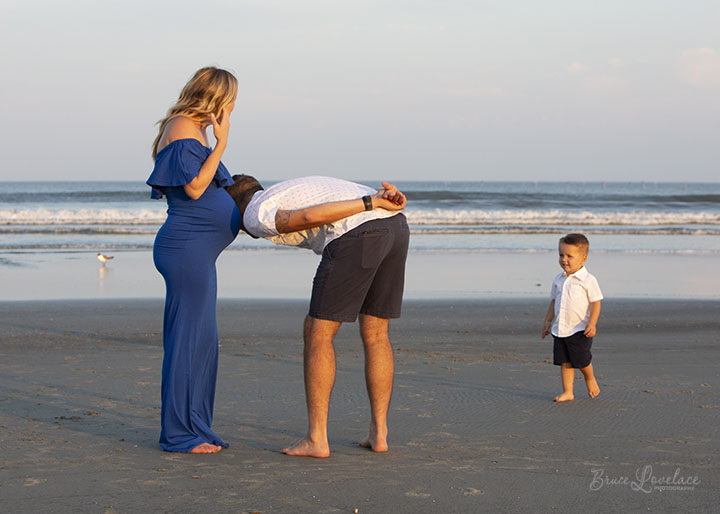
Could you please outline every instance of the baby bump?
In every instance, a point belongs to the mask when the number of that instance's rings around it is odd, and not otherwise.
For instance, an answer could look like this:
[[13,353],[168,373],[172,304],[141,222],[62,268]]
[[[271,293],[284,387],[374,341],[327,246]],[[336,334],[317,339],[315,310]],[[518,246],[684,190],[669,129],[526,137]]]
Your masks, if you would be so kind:
[[156,236],[153,251],[156,267],[162,272],[161,267],[184,268],[191,270],[196,267],[214,266],[215,261],[220,253],[233,239],[226,234],[212,225],[197,222],[187,223],[182,220],[173,219],[169,217],[165,224],[161,227]]
[[153,255],[156,268],[164,275],[169,275],[175,272],[197,272],[203,269],[214,269],[215,262],[220,252],[232,242],[239,228],[239,213],[235,207],[236,224],[238,228],[233,228],[233,212],[230,208],[224,212],[224,220],[217,210],[215,216],[190,216],[174,214],[169,214],[167,219],[158,232],[154,242]]
[[211,184],[203,195],[197,200],[174,201],[170,199],[167,219],[157,236],[163,239],[163,243],[177,248],[182,246],[199,244],[205,246],[210,253],[219,252],[231,243],[237,235],[240,225],[240,214],[234,201],[223,189]]

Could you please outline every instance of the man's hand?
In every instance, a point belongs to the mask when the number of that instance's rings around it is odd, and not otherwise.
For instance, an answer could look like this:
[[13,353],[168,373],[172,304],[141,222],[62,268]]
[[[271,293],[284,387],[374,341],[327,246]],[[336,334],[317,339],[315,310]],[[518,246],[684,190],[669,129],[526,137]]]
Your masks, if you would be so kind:
[[407,203],[407,200],[404,194],[398,190],[396,186],[387,182],[382,182],[383,189],[373,196],[373,206],[392,211],[398,211],[404,209]]
[[584,335],[587,337],[593,337],[596,333],[596,326],[594,325],[588,325],[584,331]]

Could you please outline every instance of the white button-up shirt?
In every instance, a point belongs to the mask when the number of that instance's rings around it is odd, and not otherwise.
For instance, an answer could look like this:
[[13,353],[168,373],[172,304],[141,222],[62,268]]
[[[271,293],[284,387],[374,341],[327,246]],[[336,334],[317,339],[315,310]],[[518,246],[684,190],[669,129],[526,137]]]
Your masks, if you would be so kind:
[[590,316],[589,303],[604,299],[596,278],[583,266],[576,272],[568,276],[563,272],[556,276],[553,282],[551,290],[551,299],[555,299],[554,308],[555,316],[551,330],[553,335],[559,337],[567,337],[577,332],[585,330]]
[[319,176],[311,176],[282,181],[254,194],[245,211],[243,218],[243,224],[250,233],[258,237],[266,238],[279,245],[296,246],[310,249],[320,255],[325,246],[335,239],[367,221],[397,215],[398,211],[391,211],[379,208],[359,213],[319,227],[283,234],[278,233],[275,223],[275,217],[278,210],[294,210],[313,206],[329,202],[358,199],[366,195],[373,195],[378,192],[371,187],[336,178]]

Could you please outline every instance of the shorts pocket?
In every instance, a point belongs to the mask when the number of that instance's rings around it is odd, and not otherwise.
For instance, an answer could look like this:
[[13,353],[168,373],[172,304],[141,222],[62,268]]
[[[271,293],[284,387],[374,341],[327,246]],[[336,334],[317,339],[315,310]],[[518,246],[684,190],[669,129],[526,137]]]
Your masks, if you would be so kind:
[[384,249],[387,239],[388,229],[385,228],[381,229],[364,231],[361,235],[362,243],[362,250],[361,267],[365,269],[375,268],[379,265],[383,258],[385,253]]

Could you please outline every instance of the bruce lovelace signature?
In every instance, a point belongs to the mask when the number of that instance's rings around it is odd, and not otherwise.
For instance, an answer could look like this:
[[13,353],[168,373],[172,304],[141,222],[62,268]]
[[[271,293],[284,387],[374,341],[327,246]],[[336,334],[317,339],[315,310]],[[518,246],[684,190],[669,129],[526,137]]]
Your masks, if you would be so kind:
[[692,490],[702,482],[698,476],[687,475],[687,476],[681,474],[680,468],[677,468],[672,475],[660,476],[654,476],[652,465],[646,465],[637,469],[634,480],[627,476],[623,476],[611,477],[606,475],[603,469],[599,468],[592,469],[593,478],[588,489],[592,491],[597,491],[607,486],[624,485],[628,485],[634,491],[639,492],[650,493],[654,491],[668,491],[672,490],[681,491],[687,491]]

